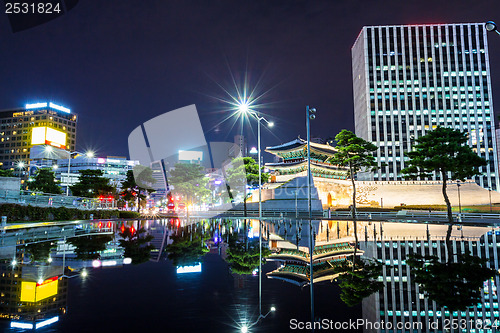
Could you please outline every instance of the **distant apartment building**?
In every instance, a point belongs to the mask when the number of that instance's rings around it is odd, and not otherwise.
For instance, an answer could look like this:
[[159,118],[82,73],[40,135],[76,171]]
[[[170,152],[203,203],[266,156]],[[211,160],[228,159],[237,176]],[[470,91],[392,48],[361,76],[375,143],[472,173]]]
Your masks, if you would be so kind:
[[[140,162],[128,160],[124,157],[115,156],[101,157],[88,157],[84,155],[76,155],[73,159],[61,158],[62,151],[58,149],[51,149],[50,155],[54,156],[54,158],[39,158],[40,156],[31,155],[38,158],[31,161],[30,165],[30,174],[33,175],[39,167],[49,167],[54,170],[56,179],[59,181],[64,190],[68,185],[71,186],[77,183],[81,170],[102,170],[103,176],[109,179],[111,184],[121,189],[121,183],[126,179],[126,175],[128,171],[133,169]],[[68,160],[69,162],[69,174],[68,171]]]
[[30,159],[30,150],[37,145],[50,145],[55,147],[74,151],[76,144],[76,137],[77,117],[69,108],[49,102],[40,102],[38,103],[26,104],[25,107],[11,109],[0,111],[0,168],[7,169],[17,169],[20,162],[27,164]]
[[[402,180],[401,171],[406,165],[405,153],[411,151],[417,139],[438,126],[454,128],[468,133],[470,147],[489,163],[480,169],[481,175],[473,178],[483,188],[499,189],[497,146],[494,119],[487,37],[487,33],[483,23],[380,26],[364,26],[352,48],[353,88],[354,94],[355,134],[379,146],[376,157],[379,166],[386,164],[377,171],[360,175],[359,180]],[[433,175],[432,180],[438,180],[440,175]]]

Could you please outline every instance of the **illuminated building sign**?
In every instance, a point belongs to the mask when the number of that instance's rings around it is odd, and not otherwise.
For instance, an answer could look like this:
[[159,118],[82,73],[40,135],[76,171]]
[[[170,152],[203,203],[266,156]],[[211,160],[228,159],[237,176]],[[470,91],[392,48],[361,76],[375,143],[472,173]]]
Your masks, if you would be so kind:
[[36,323],[35,329],[38,329],[45,326],[49,325],[58,321],[59,321],[59,316],[56,316],[38,323]]
[[32,109],[45,108],[49,107],[53,109],[61,111],[66,113],[70,113],[71,111],[70,109],[63,106],[58,105],[51,102],[47,103],[46,102],[42,102],[40,103],[36,103],[26,104],[25,107],[27,109]]
[[49,105],[49,107],[54,109],[68,113],[70,113],[70,109],[59,105],[53,104],[55,103],[50,102]]
[[31,104],[26,104],[25,107],[26,109],[30,109],[41,108],[47,107],[48,104],[46,103],[33,103]]
[[37,302],[39,301],[55,295],[58,293],[58,276],[51,278],[44,281],[41,284],[34,282],[21,281],[21,296],[20,298],[21,302]]
[[190,273],[195,273],[200,272],[202,271],[202,267],[201,263],[197,263],[196,265],[190,266],[177,266],[177,274]]
[[66,133],[54,129],[49,127],[35,127],[32,129],[32,133],[31,144],[33,145],[48,144],[59,148],[66,149]]

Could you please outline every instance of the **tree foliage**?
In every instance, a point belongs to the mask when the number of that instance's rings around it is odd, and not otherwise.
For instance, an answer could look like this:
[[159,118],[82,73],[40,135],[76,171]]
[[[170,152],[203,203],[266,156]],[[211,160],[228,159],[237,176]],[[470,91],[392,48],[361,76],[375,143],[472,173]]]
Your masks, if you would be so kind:
[[208,183],[208,179],[205,175],[205,169],[199,164],[177,163],[174,169],[170,171],[169,184],[174,186],[174,193],[182,195],[188,203],[200,202],[207,198],[211,191],[207,187]]
[[357,255],[356,254],[358,243],[356,209],[356,189],[355,178],[357,173],[362,170],[373,170],[377,168],[377,164],[373,153],[378,149],[375,145],[357,136],[352,132],[344,129],[340,133],[336,135],[335,139],[337,143],[335,147],[337,151],[329,160],[330,163],[348,168],[348,173],[351,180],[353,189],[352,200],[352,214],[354,227],[355,241],[355,247],[353,259],[353,271],[354,269]]
[[78,259],[83,260],[92,260],[100,258],[100,252],[104,251],[108,242],[112,241],[112,237],[108,235],[94,235],[86,237],[76,237],[70,238],[66,241],[76,247],[75,252]]
[[413,151],[405,153],[410,159],[407,163],[408,166],[401,171],[407,178],[430,177],[433,173],[437,173],[443,183],[442,187],[442,191],[447,207],[449,223],[453,223],[451,208],[451,204],[447,195],[446,188],[446,184],[447,180],[464,180],[479,174],[478,167],[486,165],[486,160],[477,155],[467,144],[468,139],[467,135],[459,130],[439,126],[434,130],[429,132],[425,135],[416,139],[417,144],[413,147]]
[[341,289],[341,295],[340,297],[343,302],[350,307],[357,305],[365,298],[376,292],[380,291],[384,286],[383,282],[378,281],[378,277],[382,275],[382,269],[383,265],[378,261],[359,260],[354,270],[350,270],[349,267],[345,267],[345,273],[338,276],[337,280]]
[[[259,244],[258,240],[253,240],[246,243],[232,239],[229,243],[227,251],[227,256],[226,260],[230,266],[231,272],[240,275],[244,275],[251,274],[255,269],[259,267]],[[264,247],[262,249],[262,258],[263,260],[272,253],[268,248]]]
[[463,311],[468,307],[474,306],[481,303],[481,290],[484,282],[496,276],[497,272],[493,269],[486,267],[486,259],[466,254],[459,254],[457,262],[450,262],[442,263],[437,256],[423,256],[419,254],[410,254],[407,260],[407,264],[410,268],[415,282],[421,285],[428,298],[436,302],[439,306],[446,307],[452,311],[460,310]]
[[57,194],[61,194],[62,192],[61,188],[58,185],[55,179],[55,173],[49,168],[39,168],[36,172],[34,179],[29,185],[30,190],[43,192],[44,193]]
[[147,195],[155,191],[151,187],[155,182],[156,184],[156,179],[152,175],[152,169],[150,168],[138,165],[139,166],[135,166],[133,170],[128,170],[126,175],[126,179],[121,184],[122,191],[120,194],[125,201],[130,202],[134,202],[137,200],[138,205],[137,209],[139,210],[141,206],[141,201],[145,199]]
[[74,185],[70,186],[73,195],[77,196],[94,198],[92,197],[98,197],[102,195],[107,195],[114,194],[115,188],[109,183],[109,179],[103,176],[103,170],[97,170],[87,169],[85,170],[80,170],[79,172],[80,174],[78,182]]
[[52,242],[48,241],[46,242],[33,243],[25,245],[25,250],[29,255],[32,262],[44,262],[49,258],[51,249],[55,247],[55,246]]
[[149,261],[150,257],[151,250],[153,250],[155,246],[148,244],[154,238],[151,234],[143,235],[146,231],[144,228],[139,228],[139,230],[135,231],[131,228],[127,227],[128,228],[124,228],[120,235],[123,238],[119,240],[120,246],[124,247],[124,257],[131,258],[132,260],[132,264],[138,264],[143,263]]
[[191,266],[201,261],[202,257],[209,251],[201,234],[194,232],[188,233],[187,227],[183,232],[179,230],[180,234],[172,236],[173,243],[169,244],[166,249],[168,259],[172,260],[174,266]]
[[[244,200],[246,200],[246,185],[257,186],[259,185],[259,167],[257,162],[252,157],[237,157],[231,161],[230,167],[225,170],[227,183],[230,184],[230,189],[233,199],[236,195],[240,194],[244,196]],[[263,184],[269,181],[269,174],[262,171],[261,167],[261,183]]]
[[348,168],[349,176],[352,180],[355,178],[356,173],[364,169],[373,169],[377,167],[377,164],[373,153],[377,150],[377,146],[357,136],[352,132],[345,129],[335,136],[336,143],[335,147],[337,151],[332,158],[330,158],[329,162],[336,165],[343,166]]
[[416,140],[417,144],[412,148],[414,150],[405,154],[411,159],[407,162],[408,166],[401,171],[407,178],[430,177],[432,173],[438,173],[442,182],[442,194],[447,207],[447,214],[449,226],[447,231],[446,240],[448,256],[448,262],[451,263],[452,257],[451,236],[453,221],[452,209],[450,201],[447,194],[447,180],[463,180],[479,174],[478,167],[486,165],[486,160],[478,156],[467,144],[468,139],[467,135],[459,130],[439,126],[434,130],[429,132]]
[[0,177],[14,177],[14,175],[13,170],[9,169],[0,169]]

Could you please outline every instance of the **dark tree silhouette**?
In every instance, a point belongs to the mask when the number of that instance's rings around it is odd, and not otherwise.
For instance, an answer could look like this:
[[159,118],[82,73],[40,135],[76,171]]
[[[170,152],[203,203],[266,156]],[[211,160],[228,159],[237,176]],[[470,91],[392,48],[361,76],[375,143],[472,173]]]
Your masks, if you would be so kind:
[[458,262],[448,263],[441,263],[437,256],[423,256],[419,254],[410,254],[407,260],[407,264],[411,267],[411,271],[415,282],[421,285],[428,298],[435,301],[439,306],[446,307],[451,311],[464,310],[468,307],[473,306],[481,302],[481,290],[484,281],[488,280],[498,274],[495,270],[486,267],[486,259],[481,258],[467,254],[462,254],[458,255]]
[[143,227],[136,231],[131,227],[127,227],[119,234],[123,239],[118,240],[120,244],[124,249],[124,257],[132,258],[132,264],[138,264],[146,262],[150,259],[150,254],[154,247],[154,246],[148,243],[155,238],[151,235],[143,235],[146,231]]
[[94,236],[82,237],[78,237],[70,238],[66,241],[76,247],[75,252],[77,259],[84,260],[92,260],[100,258],[100,252],[105,251],[107,243],[113,240],[112,236],[106,235],[92,235]]
[[382,264],[376,261],[358,260],[354,269],[350,269],[346,264],[344,268],[345,272],[338,277],[337,280],[341,289],[341,295],[340,297],[343,302],[350,307],[357,305],[365,298],[376,292],[382,290],[384,286],[383,282],[378,281],[378,277],[382,274]]

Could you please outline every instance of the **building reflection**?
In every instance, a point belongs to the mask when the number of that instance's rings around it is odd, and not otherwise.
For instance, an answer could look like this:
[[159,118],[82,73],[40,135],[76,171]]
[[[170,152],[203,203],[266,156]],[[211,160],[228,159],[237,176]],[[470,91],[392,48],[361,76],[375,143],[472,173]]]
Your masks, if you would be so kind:
[[67,278],[61,277],[62,267],[58,266],[13,264],[9,261],[3,260],[0,266],[0,318],[10,321],[10,326],[20,328],[31,329],[40,328],[58,320],[60,315],[65,314],[67,309],[67,299],[68,289]]
[[[406,263],[407,255],[415,252],[424,255],[435,255],[441,260],[446,259],[446,247],[445,238],[447,226],[428,225],[377,223],[372,227],[365,228],[365,241],[360,244],[365,257],[375,259],[385,264],[382,276],[378,279],[386,284],[382,290],[363,300],[362,308],[364,320],[372,324],[364,326],[364,332],[452,332],[452,319],[460,325],[453,331],[460,332],[495,332],[500,319],[497,290],[499,276],[485,282],[481,292],[481,303],[462,311],[450,311],[446,308],[441,307],[426,297],[424,292],[417,283],[413,282],[410,268]],[[486,258],[488,267],[498,270],[500,231],[479,227],[454,226],[451,243],[454,253],[469,253],[480,258]],[[406,226],[407,231],[402,233]],[[454,256],[455,263],[458,257]]]

